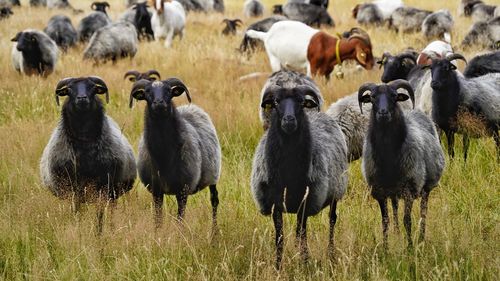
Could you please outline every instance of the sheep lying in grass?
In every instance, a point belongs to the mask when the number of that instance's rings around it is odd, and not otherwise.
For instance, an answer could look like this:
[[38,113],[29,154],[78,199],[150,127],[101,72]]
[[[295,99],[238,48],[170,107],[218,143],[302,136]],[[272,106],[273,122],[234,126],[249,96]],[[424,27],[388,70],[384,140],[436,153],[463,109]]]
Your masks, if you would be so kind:
[[[372,103],[369,125],[363,151],[362,173],[371,189],[372,196],[378,201],[382,216],[383,235],[384,247],[387,248],[388,229],[389,221],[386,199],[391,198],[394,212],[394,225],[398,230],[398,199],[404,199],[404,225],[406,230],[408,245],[412,246],[411,231],[411,213],[413,202],[416,198],[422,197],[421,204],[421,214],[420,239],[424,238],[425,232],[428,200],[430,192],[438,183],[445,165],[443,153],[435,127],[429,117],[417,110],[403,112],[398,103],[410,99],[414,102],[413,88],[406,80],[397,80],[385,85],[376,85],[372,83],[367,83],[361,86],[358,92],[359,107],[362,112],[362,103]],[[399,91],[404,90],[407,94]]]

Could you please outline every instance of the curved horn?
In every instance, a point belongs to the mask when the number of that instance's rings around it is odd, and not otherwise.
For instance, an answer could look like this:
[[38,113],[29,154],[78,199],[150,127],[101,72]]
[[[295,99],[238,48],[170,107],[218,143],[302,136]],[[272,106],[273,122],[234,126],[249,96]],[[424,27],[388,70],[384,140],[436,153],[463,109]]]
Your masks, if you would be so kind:
[[447,56],[446,57],[447,60],[451,62],[452,61],[458,59],[463,60],[467,65],[467,61],[463,55],[455,53],[454,53],[452,54],[451,54]]
[[417,61],[414,55],[410,53],[402,53],[404,54],[400,54],[398,57],[402,59],[410,59],[415,64],[417,64]]
[[59,96],[65,96],[69,93],[67,92],[68,86],[68,84],[75,80],[76,79],[72,77],[68,77],[59,81],[56,87],[55,92],[55,98],[57,106],[59,106],[60,105],[59,100]]
[[110,8],[110,4],[106,1],[102,2],[101,3],[101,4],[108,8]]
[[365,43],[366,44],[370,46],[371,46],[371,42],[369,38],[370,37],[366,37],[358,34],[355,34],[351,35],[348,39],[349,42],[352,39],[359,39]]
[[412,103],[413,109],[415,108],[415,100],[413,88],[411,86],[408,81],[401,79],[397,79],[387,84],[396,91],[399,89],[405,89],[408,93]]
[[145,87],[151,83],[151,81],[144,79],[140,79],[142,80],[137,81],[134,83],[130,94],[129,107],[130,108],[132,108],[134,98],[138,100],[142,100],[145,98],[144,93],[144,91]]
[[377,86],[373,83],[365,83],[359,88],[358,93],[358,102],[361,114],[363,114],[362,105],[362,103],[365,103],[370,102],[364,98],[367,95],[364,95],[367,91],[371,93],[369,94],[370,96],[373,91],[373,89]]
[[128,71],[125,73],[123,78],[126,79],[128,78],[126,77],[132,76],[129,79],[129,81],[134,82],[136,81],[140,74],[139,72],[135,70],[130,70],[132,71]]
[[237,23],[242,24],[243,24],[243,21],[239,19],[236,19],[234,20],[235,24],[239,24]]
[[99,3],[97,2],[93,2],[91,5],[91,9],[94,10],[96,10],[96,3]]
[[109,103],[109,93],[108,88],[104,81],[100,77],[96,76],[91,76],[87,78],[92,81],[98,89],[97,95],[98,94],[105,94],[106,102],[107,103]]
[[[174,94],[174,96],[179,96],[184,92],[185,92],[189,103],[191,103],[191,99],[190,94],[187,88],[187,87],[180,79],[176,78],[169,78],[165,80],[164,81],[164,82],[170,85],[172,90]],[[183,91],[178,91],[175,89],[179,88]]]
[[226,18],[222,20],[224,21],[220,22],[223,23],[227,24],[231,21],[230,20]]
[[161,80],[161,76],[159,72],[157,70],[151,69],[153,70],[149,70],[145,73],[148,78],[153,78],[150,76],[156,76],[155,80]]

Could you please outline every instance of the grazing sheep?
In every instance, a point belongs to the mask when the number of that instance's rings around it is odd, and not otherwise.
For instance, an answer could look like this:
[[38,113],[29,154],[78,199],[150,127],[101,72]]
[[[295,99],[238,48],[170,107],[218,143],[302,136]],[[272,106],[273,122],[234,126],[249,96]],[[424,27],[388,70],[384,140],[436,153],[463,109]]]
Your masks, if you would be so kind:
[[314,25],[319,26],[323,24],[329,26],[334,27],[335,25],[334,21],[327,11],[327,10],[321,7],[315,5],[300,3],[287,3],[282,7],[283,15],[285,16],[290,20],[300,21],[301,22],[311,26]]
[[98,11],[91,13],[85,17],[81,19],[81,20],[77,28],[78,38],[79,42],[86,42],[90,40],[95,31],[112,23],[109,17],[105,13]]
[[359,24],[368,25],[372,24],[375,25],[379,25],[383,24],[384,20],[382,13],[379,8],[375,4],[371,3],[366,3],[362,4],[359,4],[354,7],[352,11],[353,19],[354,17]]
[[57,85],[55,93],[56,101],[59,106],[59,97],[68,96],[63,106],[60,120],[43,152],[40,163],[40,174],[43,183],[55,196],[74,200],[75,210],[78,211],[81,203],[97,201],[99,203],[98,210],[97,232],[102,233],[105,201],[115,202],[122,195],[132,189],[136,176],[136,166],[131,146],[120,130],[119,126],[105,112],[102,102],[96,95],[106,94],[106,101],[109,100],[108,88],[101,78],[93,76],[92,77],[66,78],[60,81]]
[[[423,240],[425,235],[428,199],[431,191],[439,182],[445,165],[444,156],[435,127],[429,117],[417,110],[404,112],[397,103],[409,99],[414,102],[413,89],[407,81],[397,80],[388,84],[376,85],[372,83],[366,83],[359,88],[358,95],[359,107],[362,112],[362,103],[372,103],[372,108],[369,125],[363,151],[362,173],[370,188],[373,198],[377,200],[381,209],[384,248],[387,249],[387,245],[389,218],[386,199],[391,198],[393,208],[395,229],[398,229],[398,199],[404,199],[404,223],[409,247],[412,247],[411,228],[411,213],[413,201],[421,196],[421,210],[420,239]],[[397,91],[404,89],[407,93]]]
[[498,43],[500,40],[500,17],[496,17],[487,22],[479,22],[474,24],[466,35],[461,43],[463,47],[472,47],[476,48],[480,47],[482,48],[499,49],[500,47]]
[[222,23],[225,23],[226,25],[224,29],[222,30],[222,34],[226,36],[231,35],[236,35],[237,29],[243,22],[239,19],[232,19],[234,20],[228,19],[224,19]]
[[270,79],[277,79],[276,84],[272,84],[266,90],[265,98],[260,107],[272,109],[269,129],[265,131],[255,151],[252,168],[251,189],[255,201],[261,213],[265,215],[272,215],[275,227],[276,259],[276,267],[280,269],[283,252],[284,238],[282,213],[297,213],[296,235],[302,258],[308,260],[307,234],[306,230],[308,218],[317,214],[323,209],[330,205],[330,226],[328,248],[328,253],[333,256],[333,242],[334,228],[337,217],[336,211],[337,203],[343,196],[347,187],[347,171],[348,167],[346,143],[339,127],[334,120],[324,113],[311,111],[306,113],[303,108],[314,108],[319,106],[319,101],[316,97],[316,89],[309,86],[309,81],[304,75],[300,75],[298,79],[293,79],[296,83],[290,83],[289,74],[297,78],[298,74],[289,71],[280,71],[272,75]]
[[137,51],[138,43],[136,28],[131,23],[125,22],[118,22],[106,26],[97,30],[91,38],[85,50],[84,49],[83,59],[86,60],[93,59],[96,63],[101,62],[106,62],[109,58],[115,63],[117,59],[127,57],[127,56],[134,57]]
[[404,32],[402,33],[411,32],[416,32],[420,30],[425,18],[432,13],[431,11],[423,10],[411,7],[403,6],[405,7],[400,7],[395,10],[392,14],[389,20],[389,26],[394,29],[398,32]]
[[[434,59],[430,67],[431,68],[432,80],[431,86],[433,90],[432,99],[433,108],[432,115],[434,121],[440,129],[444,131],[447,139],[448,147],[448,154],[454,158],[454,134],[458,132],[463,134],[464,150],[464,162],[467,158],[469,142],[469,136],[478,137],[485,135],[492,135],[496,143],[497,149],[497,160],[500,160],[500,138],[499,134],[500,124],[500,73],[495,73],[489,74],[475,78],[466,78],[456,71],[456,66],[450,62],[457,59],[466,60],[461,54],[453,54],[443,59]],[[473,123],[472,127],[467,124]]]
[[59,51],[56,44],[49,36],[42,32],[32,29],[27,29],[18,33],[10,41],[15,42],[12,49],[12,62],[14,67],[17,71],[27,75],[38,75],[46,77],[53,72],[57,61]]
[[171,78],[161,81],[140,80],[134,83],[130,99],[130,108],[134,99],[146,101],[144,133],[141,137],[137,162],[140,179],[152,194],[155,208],[155,219],[157,227],[161,225],[163,218],[162,209],[164,194],[176,196],[178,207],[178,219],[182,221],[184,214],[188,196],[194,194],[208,186],[211,194],[213,233],[216,234],[217,224],[217,208],[219,201],[216,186],[220,175],[221,165],[221,150],[214,125],[207,113],[197,106],[191,104],[184,106],[176,107],[172,99],[186,93],[189,103],[191,100],[188,89],[182,81],[176,78]]
[[445,41],[449,43],[451,42],[451,29],[453,28],[454,22],[450,12],[445,9],[434,12],[426,17],[422,24],[422,32],[425,37],[429,39],[436,37],[444,38],[444,42]]
[[109,8],[110,8],[110,6],[108,2],[104,1],[105,2],[94,2],[91,4],[91,8],[92,10],[101,12],[107,15],[107,13],[106,9]]
[[269,17],[251,24],[247,28],[243,39],[239,47],[239,51],[242,53],[246,53],[249,55],[256,50],[260,46],[264,47],[260,40],[252,38],[246,34],[249,30],[253,30],[263,32],[267,32],[271,27],[275,23],[280,21],[287,20],[287,18],[283,16],[279,15],[276,15]]
[[9,18],[10,16],[14,14],[11,9],[10,7],[1,7],[0,10],[0,20]]
[[470,60],[468,64],[464,70],[463,74],[466,78],[470,78],[477,77],[485,75],[489,73],[500,73],[500,50],[495,52],[489,53],[477,56]]
[[385,20],[389,20],[394,11],[398,8],[403,6],[405,4],[400,0],[374,0],[376,1],[371,2],[377,6],[377,7],[381,12],[384,19]]
[[487,21],[493,18],[495,14],[495,9],[498,7],[493,5],[488,5],[481,1],[475,0],[477,1],[471,1],[464,5],[464,15],[467,16],[472,17],[474,23],[475,22],[482,22]]
[[153,11],[149,9],[147,2],[143,2],[135,4],[124,12],[120,18],[121,21],[126,21],[132,23],[136,28],[139,40],[145,38],[148,40],[154,40],[154,33],[152,29],[151,20],[152,15]]
[[73,26],[69,17],[62,15],[57,15],[52,17],[49,21],[47,26],[44,30],[45,33],[54,40],[59,47],[64,51],[71,47],[75,45],[77,41],[77,32]]
[[165,47],[168,48],[172,45],[172,41],[175,36],[179,36],[180,40],[184,35],[184,31],[186,20],[186,16],[185,11],[183,7],[180,3],[176,1],[168,2],[163,2],[163,0],[156,0],[154,4],[154,10],[153,15],[151,19],[151,23],[153,28],[155,40],[165,39]]
[[259,0],[245,0],[243,8],[243,12],[245,17],[258,17],[262,16],[264,11],[264,7],[261,1]]
[[135,82],[143,79],[151,81],[161,80],[161,77],[159,72],[155,70],[149,70],[143,73],[141,73],[135,70],[131,70],[131,71],[126,72],[123,79],[127,79],[132,82]]

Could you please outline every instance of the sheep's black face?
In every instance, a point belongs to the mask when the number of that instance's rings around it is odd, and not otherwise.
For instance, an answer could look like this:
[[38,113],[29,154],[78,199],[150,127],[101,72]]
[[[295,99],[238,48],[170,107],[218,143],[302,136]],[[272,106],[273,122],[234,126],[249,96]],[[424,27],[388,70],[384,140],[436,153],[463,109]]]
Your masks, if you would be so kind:
[[387,83],[394,80],[399,79],[407,79],[408,74],[411,69],[414,65],[407,59],[390,56],[389,57],[385,57],[380,61],[376,63],[380,64],[384,69],[381,79],[382,82]]
[[148,107],[152,112],[161,113],[171,112],[173,110],[172,101],[173,98],[185,93],[190,103],[192,101],[188,90],[182,81],[176,78],[170,78],[165,80],[152,82],[144,79],[135,82],[131,94],[129,107],[132,107],[133,103],[133,99],[140,100],[146,100]]
[[440,60],[433,60],[431,67],[432,80],[431,85],[432,89],[436,90],[440,90],[446,87],[449,83],[453,81],[454,74],[454,70],[456,70],[456,66],[446,59]]
[[[411,98],[414,104],[414,97],[413,90],[407,81],[406,81],[400,79],[388,84],[378,85],[378,86],[372,83],[368,83],[361,86],[358,92],[358,99],[361,109],[362,103],[372,103],[372,114],[377,122],[391,122],[399,111],[397,102],[405,101]],[[408,91],[408,94],[402,93],[398,93],[399,88]]]
[[56,102],[59,103],[59,96],[68,96],[67,105],[79,112],[86,112],[95,110],[99,106],[98,101],[96,98],[96,94],[106,94],[106,101],[109,101],[107,85],[99,78],[97,77],[84,77],[80,78],[67,78],[60,81],[57,86],[56,91]]
[[375,92],[371,94],[372,112],[374,110],[377,121],[384,121],[388,122],[392,120],[392,116],[395,109],[398,96],[397,92],[391,89],[384,85],[382,85],[380,90]]
[[27,32],[20,32],[10,41],[17,42],[16,49],[21,52],[30,52],[34,50],[38,47],[38,39],[36,34],[35,33]]

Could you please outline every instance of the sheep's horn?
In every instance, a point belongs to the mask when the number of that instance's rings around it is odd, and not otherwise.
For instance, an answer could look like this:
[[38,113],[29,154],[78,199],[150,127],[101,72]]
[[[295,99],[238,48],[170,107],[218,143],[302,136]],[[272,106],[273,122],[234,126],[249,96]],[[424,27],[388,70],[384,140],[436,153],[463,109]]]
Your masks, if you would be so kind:
[[404,53],[400,55],[399,54],[399,58],[404,59],[409,59],[415,63],[413,64],[417,64],[417,63],[416,59],[414,55],[410,53]]
[[108,8],[110,8],[110,4],[106,1],[105,2],[101,2],[101,4],[102,4]]
[[359,88],[358,93],[358,102],[361,114],[363,114],[362,105],[362,103],[366,103],[368,101],[364,101],[363,99],[365,95],[364,94],[368,91],[369,91],[371,96],[371,93],[376,86],[374,83],[365,83]]
[[152,82],[150,81],[145,79],[141,79],[141,80],[136,81],[133,85],[130,95],[129,104],[129,108],[132,108],[134,98],[138,100],[142,100],[145,98],[144,93],[144,88]]
[[96,76],[91,76],[87,78],[92,81],[98,88],[99,90],[97,94],[105,94],[106,102],[107,103],[109,103],[109,93],[108,88],[104,81],[100,77]]
[[179,88],[183,90],[182,92],[177,92],[179,93],[174,95],[177,96],[178,96],[185,92],[189,103],[191,103],[191,99],[190,94],[187,87],[180,79],[176,78],[169,78],[165,80],[164,81],[164,82],[170,85],[172,90]]
[[157,70],[151,69],[153,70],[148,70],[146,73],[147,76],[149,77],[153,76],[157,76],[157,80],[161,80],[161,76],[159,72]]
[[75,80],[76,79],[72,77],[68,77],[59,81],[56,87],[55,92],[55,98],[57,106],[61,105],[60,104],[59,101],[59,96],[66,96],[67,94],[67,92],[68,84]]
[[139,72],[135,70],[130,70],[132,71],[127,71],[124,76],[124,77],[122,78],[127,79],[127,77],[131,76],[130,81],[135,82],[135,81],[140,74]]
[[242,20],[238,19],[235,19],[234,22],[236,24],[241,23],[239,24],[243,24]]
[[93,2],[91,5],[91,9],[94,10],[95,10],[96,6],[96,3],[98,2]]
[[452,61],[458,59],[463,60],[467,65],[467,61],[463,55],[454,53],[452,54],[451,54],[447,56],[446,57],[447,60],[451,62]]
[[415,100],[413,88],[411,86],[408,81],[401,79],[397,79],[387,84],[396,91],[399,89],[405,89],[408,93],[409,96],[411,100],[413,109],[415,108]]

